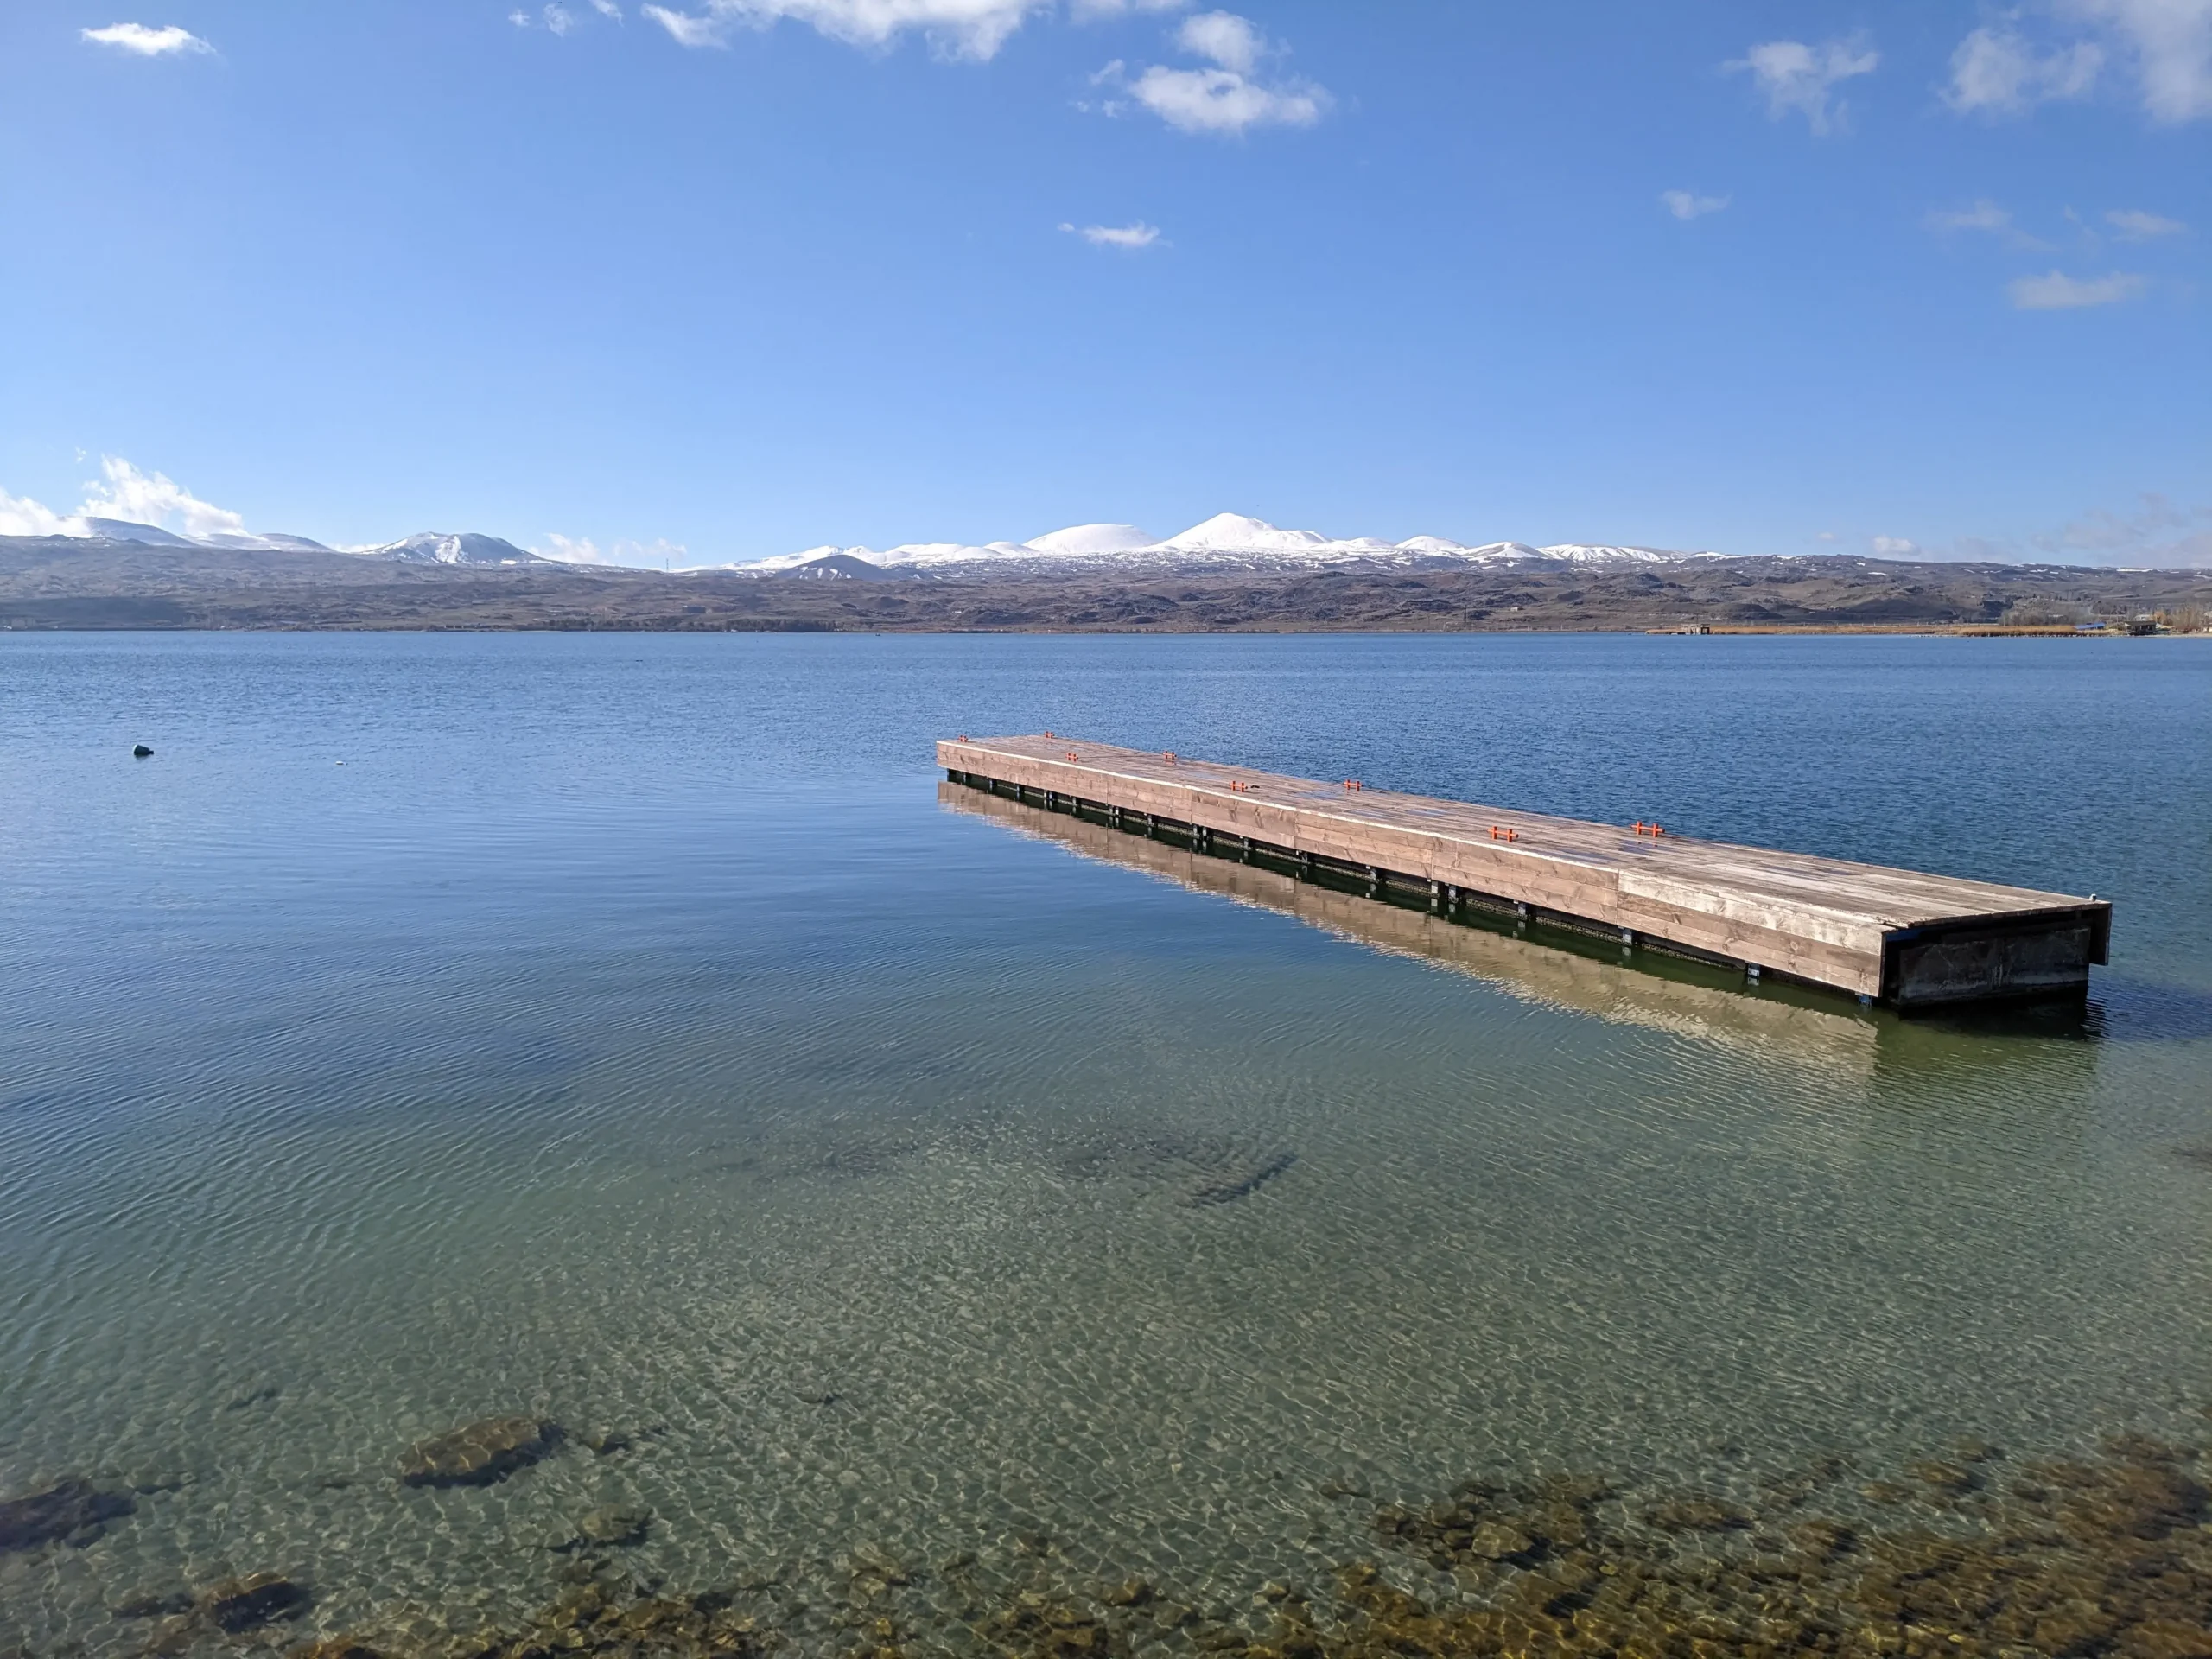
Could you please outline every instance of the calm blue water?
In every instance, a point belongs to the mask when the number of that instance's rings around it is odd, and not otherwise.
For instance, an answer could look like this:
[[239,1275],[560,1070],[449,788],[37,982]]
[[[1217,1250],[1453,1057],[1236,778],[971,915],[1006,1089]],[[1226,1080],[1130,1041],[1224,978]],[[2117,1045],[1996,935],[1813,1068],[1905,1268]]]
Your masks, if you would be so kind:
[[[146,1630],[109,1609],[234,1571],[282,1570],[313,1585],[312,1630],[509,1618],[546,1599],[581,1513],[614,1502],[653,1510],[638,1569],[702,1586],[746,1569],[833,1587],[858,1549],[996,1561],[1041,1532],[1070,1575],[1143,1573],[1202,1606],[1370,1548],[1338,1490],[1421,1495],[1477,1471],[1577,1468],[1661,1490],[1745,1491],[1830,1450],[1872,1471],[1970,1434],[2032,1452],[2202,1421],[2212,1374],[2212,652],[2197,641],[1471,637],[1435,639],[16,635],[0,637],[0,1498],[60,1474],[140,1488],[137,1512],[88,1545],[0,1554],[0,1643],[130,1652]],[[2115,944],[2085,1017],[1908,1024],[1827,1000],[1342,906],[1292,915],[1295,888],[940,792],[934,737],[1049,728],[1135,746],[2113,898]],[[523,1410],[633,1442],[605,1457],[578,1444],[494,1487],[426,1492],[392,1478],[410,1441],[486,1414]],[[1264,1167],[1278,1173],[1230,1203],[1192,1198]]]

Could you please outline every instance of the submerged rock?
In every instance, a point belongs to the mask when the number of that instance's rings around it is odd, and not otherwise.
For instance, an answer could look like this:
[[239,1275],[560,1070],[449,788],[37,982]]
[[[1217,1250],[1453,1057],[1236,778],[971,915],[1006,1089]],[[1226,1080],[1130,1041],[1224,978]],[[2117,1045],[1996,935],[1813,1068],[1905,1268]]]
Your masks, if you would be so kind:
[[438,1486],[492,1484],[547,1456],[556,1447],[562,1433],[558,1424],[531,1416],[512,1415],[483,1419],[413,1446],[400,1459],[400,1478],[406,1484]]
[[625,1547],[641,1543],[645,1540],[654,1517],[651,1510],[611,1505],[596,1509],[584,1516],[579,1524],[580,1544],[588,1546]]
[[1690,1497],[1662,1503],[1647,1511],[1646,1518],[1656,1526],[1671,1531],[1699,1531],[1719,1532],[1749,1528],[1750,1517],[1733,1506],[1713,1498]]
[[375,1649],[359,1639],[344,1635],[337,1635],[300,1643],[286,1650],[285,1659],[383,1659],[383,1656]]
[[1183,1202],[1189,1207],[1223,1205],[1243,1198],[1290,1168],[1296,1162],[1296,1154],[1286,1149],[1231,1168],[1202,1181],[1187,1193]]
[[[213,1637],[238,1636],[302,1616],[312,1601],[304,1586],[280,1574],[264,1572],[226,1578],[188,1599],[184,1609],[166,1618],[139,1651],[149,1659],[172,1659]],[[175,1609],[175,1597],[130,1604],[131,1611],[118,1609],[118,1617],[151,1616]]]
[[129,1493],[99,1491],[84,1478],[68,1478],[35,1493],[0,1502],[0,1553],[35,1548],[48,1542],[65,1540],[79,1546],[99,1538],[107,1522],[135,1512],[136,1503]]
[[180,1590],[166,1593],[149,1592],[133,1597],[116,1605],[111,1611],[112,1617],[119,1620],[169,1617],[188,1612],[194,1605],[194,1599],[188,1591]]
[[199,1599],[198,1610],[214,1628],[227,1633],[238,1633],[278,1620],[295,1618],[305,1611],[310,1601],[307,1591],[296,1583],[274,1573],[258,1573],[224,1580],[208,1588]]
[[904,1586],[911,1581],[911,1575],[905,1563],[885,1548],[871,1543],[862,1543],[851,1548],[849,1556],[855,1575],[875,1579],[888,1586]]

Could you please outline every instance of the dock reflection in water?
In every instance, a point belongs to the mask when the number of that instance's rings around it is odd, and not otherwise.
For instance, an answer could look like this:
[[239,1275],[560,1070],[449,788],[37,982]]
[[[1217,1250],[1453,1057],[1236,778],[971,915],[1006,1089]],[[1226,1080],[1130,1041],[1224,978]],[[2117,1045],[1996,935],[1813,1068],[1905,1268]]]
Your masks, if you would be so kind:
[[938,798],[951,809],[987,817],[1096,859],[1139,870],[1199,892],[1285,913],[1338,937],[1469,975],[1526,1001],[1719,1045],[1819,1070],[1838,1079],[1871,1077],[1876,1068],[1881,1031],[1895,1016],[1862,1011],[1817,993],[1741,989],[1719,982],[1726,971],[1646,952],[1618,962],[1605,959],[1601,941],[1577,950],[1578,939],[1559,929],[1519,927],[1476,911],[1459,919],[1237,859],[1194,852],[1176,839],[1117,828],[1067,811],[1049,810],[966,785],[941,782]]

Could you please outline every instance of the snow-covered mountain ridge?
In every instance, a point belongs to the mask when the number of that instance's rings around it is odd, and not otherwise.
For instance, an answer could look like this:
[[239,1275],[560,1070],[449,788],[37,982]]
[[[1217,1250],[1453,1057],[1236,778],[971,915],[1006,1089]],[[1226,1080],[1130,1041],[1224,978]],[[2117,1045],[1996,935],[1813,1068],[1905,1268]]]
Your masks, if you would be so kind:
[[1721,556],[1639,547],[1572,543],[1538,547],[1514,541],[1471,545],[1422,535],[1396,543],[1373,537],[1333,538],[1309,530],[1283,529],[1257,518],[1223,512],[1173,537],[1157,541],[1134,525],[1107,524],[1077,525],[1022,542],[906,543],[880,551],[861,546],[828,545],[723,568],[757,575],[804,574],[855,575],[852,561],[881,570],[912,575],[957,569],[962,574],[1038,574],[1061,569],[1249,568],[1277,569],[1374,562],[1411,566],[1484,565],[1546,563],[1605,565],[1667,562]]
[[226,531],[194,536],[128,521],[90,517],[70,519],[60,539],[96,543],[136,543],[150,546],[257,551],[339,553],[397,563],[490,566],[551,563],[500,537],[474,532],[420,532],[385,544],[337,548],[297,535]]

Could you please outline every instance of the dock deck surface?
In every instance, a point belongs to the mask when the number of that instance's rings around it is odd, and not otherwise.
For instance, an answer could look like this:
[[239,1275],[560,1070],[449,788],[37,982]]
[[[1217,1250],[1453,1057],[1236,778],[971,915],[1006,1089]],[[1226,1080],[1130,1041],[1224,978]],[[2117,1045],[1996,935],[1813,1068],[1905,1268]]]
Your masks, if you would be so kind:
[[1907,1007],[2085,991],[2089,965],[2105,961],[2111,906],[2098,899],[1584,821],[1288,776],[1049,734],[941,741],[937,759],[954,781],[999,784],[1096,807],[1293,860],[1364,873],[1372,880],[1427,882],[1446,903],[1486,903],[1621,933],[1624,943],[1648,943],[1796,978]]

